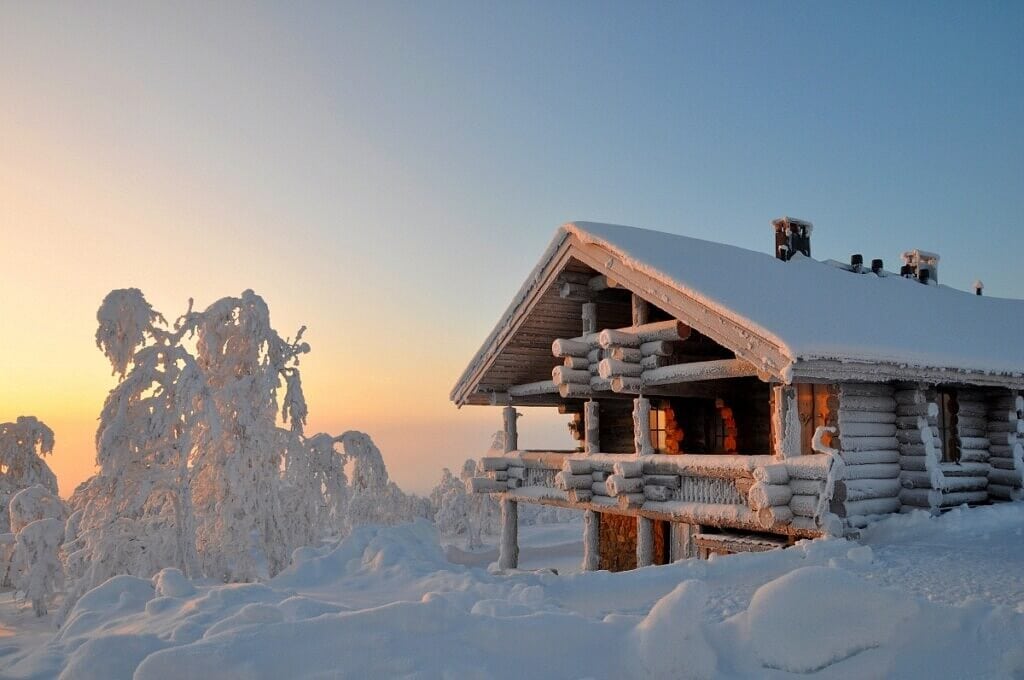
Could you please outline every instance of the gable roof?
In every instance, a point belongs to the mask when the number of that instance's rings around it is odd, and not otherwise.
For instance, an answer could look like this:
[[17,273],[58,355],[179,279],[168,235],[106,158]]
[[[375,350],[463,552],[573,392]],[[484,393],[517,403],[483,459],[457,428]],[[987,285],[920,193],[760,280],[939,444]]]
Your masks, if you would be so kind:
[[[1024,301],[981,296],[940,285],[926,285],[894,275],[857,274],[800,255],[785,263],[772,255],[690,237],[618,225],[574,221],[561,227],[536,268],[453,390],[452,399],[465,404],[468,382],[498,349],[535,289],[558,272],[557,256],[580,256],[598,271],[626,282],[633,290],[749,360],[758,361],[772,375],[785,382],[802,377],[884,380],[917,379],[933,382],[959,382],[1024,387]],[[715,332],[721,323],[740,329],[732,335]]]

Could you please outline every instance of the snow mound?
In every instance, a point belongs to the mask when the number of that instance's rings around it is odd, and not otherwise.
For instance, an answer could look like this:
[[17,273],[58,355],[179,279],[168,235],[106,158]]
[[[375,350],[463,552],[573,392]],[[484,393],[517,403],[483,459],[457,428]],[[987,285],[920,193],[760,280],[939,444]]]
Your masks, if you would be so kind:
[[182,598],[194,595],[196,591],[192,584],[179,569],[173,568],[166,568],[157,573],[153,578],[156,596],[178,598]]
[[715,651],[705,638],[702,625],[703,613],[708,601],[708,589],[704,581],[688,580],[680,584],[670,593],[656,603],[649,613],[634,630],[634,646],[638,657],[637,662],[646,677],[657,679],[699,679],[716,677],[717,659]]
[[900,626],[917,613],[917,604],[895,592],[877,588],[845,570],[815,566],[799,568],[762,586],[755,592],[745,616],[753,651],[766,667],[800,673],[814,672],[866,650],[882,646],[892,639]]

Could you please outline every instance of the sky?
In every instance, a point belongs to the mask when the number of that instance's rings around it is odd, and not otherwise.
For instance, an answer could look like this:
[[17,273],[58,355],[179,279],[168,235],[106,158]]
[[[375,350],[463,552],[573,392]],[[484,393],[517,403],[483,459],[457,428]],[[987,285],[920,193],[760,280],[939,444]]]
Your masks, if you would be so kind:
[[[448,392],[561,224],[582,219],[653,228],[771,251],[770,219],[786,214],[814,221],[813,255],[845,259],[855,251],[897,267],[900,251],[917,247],[941,253],[940,280],[965,289],[981,277],[989,295],[1024,297],[1019,261],[1024,250],[1024,14],[1022,3],[564,2],[194,3],[0,3],[0,422],[34,414],[54,428],[58,443],[49,461],[65,496],[94,471],[96,418],[115,377],[94,342],[96,308],[109,289],[137,286],[167,318],[251,288],[268,300],[274,326],[285,336],[305,324],[312,351],[302,364],[312,432],[368,431],[381,448],[393,478],[404,488],[423,493],[435,484],[442,468],[482,454],[501,421],[498,408],[452,406]],[[566,446],[565,419],[542,409],[530,409],[520,422],[521,446]]]

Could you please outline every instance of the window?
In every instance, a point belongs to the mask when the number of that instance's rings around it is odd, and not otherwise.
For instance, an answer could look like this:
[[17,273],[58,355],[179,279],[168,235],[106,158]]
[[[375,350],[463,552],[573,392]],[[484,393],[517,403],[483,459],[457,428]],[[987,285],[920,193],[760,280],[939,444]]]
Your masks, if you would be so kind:
[[667,409],[663,407],[651,408],[650,415],[650,433],[651,443],[656,452],[661,452],[665,451],[667,439],[666,426],[667,421],[666,414]]
[[943,462],[958,462],[960,457],[960,450],[957,424],[958,404],[956,392],[953,388],[938,388],[936,396],[936,403],[938,407],[938,415],[937,422]]

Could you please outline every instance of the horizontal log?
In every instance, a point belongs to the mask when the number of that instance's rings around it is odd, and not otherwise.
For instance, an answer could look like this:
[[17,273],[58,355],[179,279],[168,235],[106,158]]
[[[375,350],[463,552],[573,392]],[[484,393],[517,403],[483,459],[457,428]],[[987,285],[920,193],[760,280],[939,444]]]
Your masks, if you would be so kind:
[[563,460],[562,470],[566,471],[574,475],[590,475],[592,471],[592,465],[591,461],[581,458],[576,458],[568,457]]
[[896,424],[886,423],[866,423],[846,422],[841,425],[840,430],[842,436],[847,437],[891,437],[895,436],[897,429]]
[[989,463],[962,461],[958,463],[941,463],[941,469],[945,477],[956,476],[985,476],[990,468]]
[[840,431],[840,446],[843,451],[897,450],[899,442],[897,438],[881,436],[880,437],[868,436],[847,436]]
[[805,495],[795,495],[790,498],[789,507],[795,516],[810,517],[815,517],[819,501],[819,496]]
[[677,475],[644,475],[643,477],[645,485],[650,485],[661,486],[672,489],[678,489],[680,485],[680,477]]
[[769,506],[757,512],[757,518],[762,528],[769,529],[777,525],[791,522],[794,516],[792,511],[789,506]]
[[570,502],[577,503],[583,503],[590,502],[593,497],[593,493],[591,490],[581,489],[572,489],[567,492]]
[[692,381],[710,380],[750,376],[757,376],[757,370],[752,364],[740,359],[723,359],[671,365],[642,372],[642,384],[646,387]]
[[1018,501],[1024,499],[1024,490],[1018,487],[1013,487],[1001,485],[990,484],[986,490],[989,497],[1001,500],[1009,500]]
[[593,480],[589,474],[572,474],[564,470],[557,473],[555,477],[555,486],[560,489],[564,490],[573,489],[585,489],[590,490]]
[[894,412],[896,407],[896,401],[891,397],[882,396],[878,397],[866,396],[851,396],[842,399],[841,401],[829,400],[830,401],[835,401],[833,409],[837,411],[840,409],[846,409],[854,411]]
[[610,474],[609,472],[602,470],[594,470],[591,474],[593,481],[600,482],[604,482]]
[[566,383],[558,386],[559,394],[562,398],[589,398],[593,396],[594,391],[589,384],[585,385],[573,383]]
[[616,496],[618,503],[618,507],[621,509],[632,509],[641,507],[644,503],[646,499],[643,493],[624,493]]
[[838,420],[840,427],[847,423],[895,423],[897,419],[896,413],[889,411],[856,411],[840,408],[838,414]]
[[881,463],[899,463],[900,451],[896,450],[871,450],[867,451],[845,451],[840,455],[847,466],[854,465]]
[[640,363],[643,357],[642,352],[640,348],[622,347],[614,347],[610,349],[610,358],[619,361],[631,363]]
[[990,457],[988,463],[993,469],[1014,470],[1015,466],[1014,460],[1010,458]]
[[505,457],[481,457],[478,463],[481,470],[486,471],[490,471],[507,470],[509,466],[509,459]]
[[1000,469],[993,469],[988,472],[989,485],[993,484],[1007,486],[1021,486],[1023,482],[1021,472],[1013,469],[1008,470]]
[[656,485],[645,484],[643,491],[646,499],[654,501],[667,501],[672,499],[673,491],[667,487]]
[[615,377],[621,376],[626,377],[639,377],[642,372],[642,368],[639,363],[634,363],[612,359],[603,359],[598,365],[598,374],[603,378],[609,379]]
[[897,498],[901,489],[901,480],[897,478],[889,478],[885,479],[863,479],[841,480],[836,482],[833,499],[843,502],[856,501],[879,498]]
[[783,462],[776,464],[771,464],[755,468],[753,472],[753,478],[758,481],[763,483],[775,485],[788,483],[790,479],[788,468]]
[[593,482],[591,486],[591,490],[595,495],[608,496],[610,495],[605,482]]
[[960,439],[960,447],[966,449],[974,449],[987,450],[990,443],[987,437],[986,438],[976,437],[962,437]]
[[644,485],[642,477],[634,477],[628,478],[616,474],[608,477],[605,483],[610,496],[617,496],[632,493],[641,493]]
[[988,500],[988,494],[986,490],[980,490],[976,491],[961,491],[942,494],[941,507],[953,507],[968,503],[982,503]]
[[651,356],[645,356],[639,361],[642,370],[650,370],[663,367],[670,364],[670,358],[663,356],[653,355]]
[[940,507],[942,500],[942,492],[932,489],[914,489],[903,489],[900,493],[899,499],[902,505],[925,508],[936,508]]
[[838,513],[840,517],[859,516],[866,516],[895,513],[899,512],[902,504],[900,498],[896,497],[882,497],[859,500],[847,501],[843,504],[843,509],[842,514]]
[[602,331],[598,340],[601,347],[606,348],[613,346],[640,347],[645,343],[653,341],[677,341],[687,339],[691,333],[691,328],[675,319],[651,323],[616,330],[608,329]]
[[643,465],[642,461],[636,460],[629,460],[627,461],[618,461],[614,463],[613,470],[616,475],[627,478],[640,478],[643,474]]
[[589,373],[590,362],[587,357],[565,356],[562,365],[569,369],[578,370],[587,370]]
[[844,478],[848,480],[853,479],[881,479],[894,478],[898,477],[901,468],[899,464],[866,464],[847,466],[844,471]]
[[502,492],[508,490],[508,484],[503,481],[499,481],[484,477],[474,477],[467,479],[466,485],[468,493],[487,493]]
[[964,462],[978,462],[982,463],[987,462],[990,458],[989,452],[987,450],[967,449],[961,449],[959,457],[959,461]]
[[552,370],[552,376],[554,383],[561,385],[570,383],[575,384],[589,385],[591,380],[591,376],[588,370],[579,370],[567,368],[566,366],[555,366]]
[[667,357],[673,355],[673,346],[671,342],[664,340],[654,340],[652,341],[644,342],[639,346],[642,356],[646,357],[655,356]]
[[553,380],[545,380],[536,382],[517,385],[509,387],[507,392],[510,397],[523,397],[557,393],[558,389]]
[[875,396],[892,397],[895,389],[889,385],[873,383],[844,383],[839,386],[840,395],[845,396]]
[[627,394],[638,394],[642,391],[643,385],[640,377],[628,377],[618,376],[611,379],[611,388],[613,392]]
[[824,480],[814,480],[792,479],[788,482],[789,487],[793,495],[819,495],[823,492],[825,483]]
[[894,392],[894,398],[897,403],[903,405],[914,405],[927,403],[927,398],[923,391],[915,389],[910,390],[898,390]]
[[756,510],[760,510],[766,507],[775,506],[783,506],[789,503],[793,495],[791,488],[787,485],[772,485],[761,483],[755,483],[750,489],[748,493],[748,504],[751,509]]
[[589,341],[578,339],[570,339],[560,338],[553,341],[552,346],[552,353],[555,357],[562,358],[569,356],[587,357],[593,346]]

